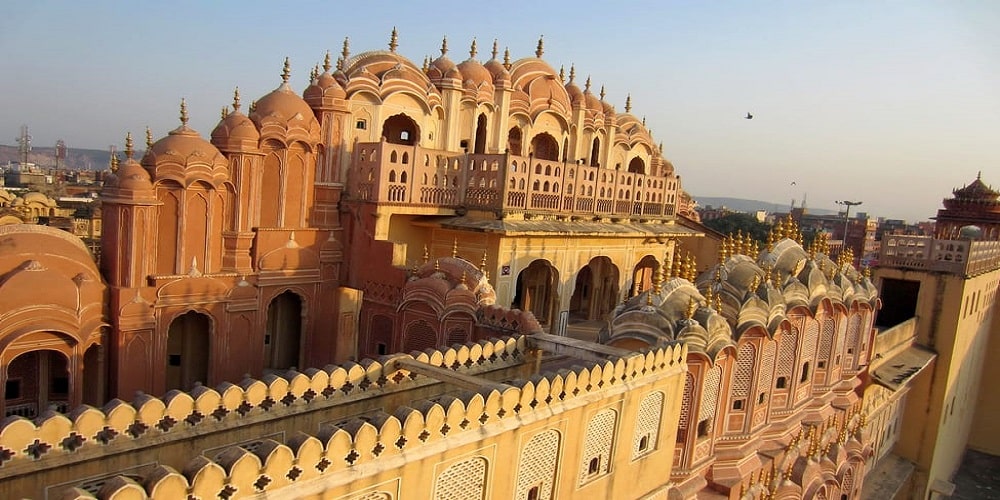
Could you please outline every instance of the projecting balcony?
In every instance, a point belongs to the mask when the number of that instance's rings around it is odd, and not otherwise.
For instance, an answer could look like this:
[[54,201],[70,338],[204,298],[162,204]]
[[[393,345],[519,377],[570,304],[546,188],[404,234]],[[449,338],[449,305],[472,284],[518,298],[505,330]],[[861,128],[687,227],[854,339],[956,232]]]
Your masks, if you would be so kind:
[[656,176],[507,154],[465,154],[383,142],[359,143],[355,146],[349,191],[352,198],[380,204],[401,206],[475,209],[507,214],[554,214],[584,218],[669,219],[674,217],[676,208],[677,180],[672,176]]
[[884,267],[946,272],[959,275],[972,276],[1000,268],[1000,241],[946,240],[941,240],[926,236],[916,236],[888,235],[883,237],[878,265]]

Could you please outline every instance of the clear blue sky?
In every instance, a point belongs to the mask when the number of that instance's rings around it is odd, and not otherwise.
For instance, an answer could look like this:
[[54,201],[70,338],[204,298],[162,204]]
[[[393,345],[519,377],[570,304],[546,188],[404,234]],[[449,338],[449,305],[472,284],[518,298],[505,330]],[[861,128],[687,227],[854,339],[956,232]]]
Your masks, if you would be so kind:
[[[807,194],[810,208],[835,208],[834,199],[864,200],[863,210],[875,215],[916,220],[932,217],[943,199],[982,170],[984,181],[1000,185],[1000,1],[792,2],[521,2],[356,2],[372,9],[338,7],[345,2],[85,2],[33,0],[7,3],[0,18],[0,143],[12,145],[22,123],[30,126],[35,146],[49,146],[62,137],[69,147],[105,148],[122,142],[126,130],[141,138],[148,124],[158,138],[177,125],[179,98],[187,97],[192,125],[207,137],[238,84],[247,103],[277,86],[284,56],[292,58],[294,87],[300,92],[307,83],[309,69],[349,36],[353,52],[385,48],[393,25],[400,29],[399,51],[419,65],[425,55],[436,55],[442,35],[448,35],[452,60],[464,60],[471,38],[479,38],[479,60],[486,60],[494,37],[517,58],[532,56],[539,34],[545,34],[545,59],[555,67],[575,63],[581,79],[591,74],[596,88],[606,84],[609,100],[621,111],[627,92],[632,94],[633,113],[643,116],[693,195],[752,198],[784,203]],[[749,110],[754,120],[741,118]]]

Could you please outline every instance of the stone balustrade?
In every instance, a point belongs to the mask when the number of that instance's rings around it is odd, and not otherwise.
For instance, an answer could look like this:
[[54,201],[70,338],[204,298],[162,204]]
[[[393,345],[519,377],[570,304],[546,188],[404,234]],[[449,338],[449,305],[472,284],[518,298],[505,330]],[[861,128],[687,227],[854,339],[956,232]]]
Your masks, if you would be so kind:
[[621,171],[573,163],[537,159],[507,154],[464,154],[423,148],[419,146],[394,144],[383,141],[376,143],[356,143],[354,154],[354,167],[349,187],[353,199],[387,204],[456,208],[461,207],[517,213],[559,214],[571,216],[652,219],[669,219],[675,215],[678,189],[676,178]]
[[1000,241],[948,240],[941,240],[926,236],[886,235],[883,239],[879,257],[879,266],[888,267],[946,272],[968,276],[977,275],[1000,268]]

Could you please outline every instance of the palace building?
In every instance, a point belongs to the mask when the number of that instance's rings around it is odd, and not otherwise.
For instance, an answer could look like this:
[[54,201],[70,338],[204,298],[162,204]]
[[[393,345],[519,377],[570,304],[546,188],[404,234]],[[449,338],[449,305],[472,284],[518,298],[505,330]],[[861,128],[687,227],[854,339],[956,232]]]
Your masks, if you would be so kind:
[[[862,498],[871,487],[894,498],[923,498],[949,479],[964,443],[939,446],[932,463],[910,448],[906,420],[927,397],[944,402],[950,394],[928,381],[956,356],[926,338],[934,329],[912,308],[893,305],[891,326],[875,322],[886,296],[902,293],[931,302],[887,270],[857,270],[849,251],[833,257],[821,240],[807,247],[791,219],[778,223],[763,247],[742,236],[708,237],[691,221],[693,201],[629,98],[620,112],[586,79],[547,64],[541,39],[533,56],[514,60],[494,42],[489,59],[481,63],[475,39],[464,61],[452,62],[445,39],[438,58],[416,64],[399,53],[395,29],[387,49],[352,54],[347,40],[335,64],[328,53],[301,93],[293,89],[288,59],[276,89],[244,106],[238,91],[209,136],[191,129],[183,100],[178,127],[157,140],[149,130],[141,157],[127,135],[124,161],[115,158],[103,190],[101,265],[78,239],[53,228],[25,225],[0,225],[0,380],[5,387],[0,428],[0,496],[34,498],[146,498],[541,499],[594,497],[683,499]],[[978,243],[951,252],[988,278],[996,267],[982,266]],[[996,280],[983,278],[976,304],[991,304]],[[891,482],[869,474],[892,465],[907,470]],[[959,423],[969,429],[974,403]]]

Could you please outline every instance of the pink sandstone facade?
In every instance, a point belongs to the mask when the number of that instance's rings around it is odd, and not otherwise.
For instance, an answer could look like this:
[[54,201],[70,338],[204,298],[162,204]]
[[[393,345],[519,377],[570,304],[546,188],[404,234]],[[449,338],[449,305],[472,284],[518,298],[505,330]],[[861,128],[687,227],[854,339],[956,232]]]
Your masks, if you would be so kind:
[[[706,236],[676,221],[693,206],[676,173],[628,102],[620,113],[600,96],[545,63],[541,40],[534,58],[478,60],[474,41],[468,59],[456,64],[446,54],[418,66],[399,54],[395,31],[388,49],[351,55],[346,41],[339,62],[315,68],[301,97],[291,89],[288,61],[278,88],[244,109],[238,93],[208,140],[190,128],[183,102],[179,127],[157,141],[148,133],[146,152],[137,160],[132,143],[104,187],[102,257],[99,270],[84,247],[60,231],[17,225],[1,227],[0,269],[6,302],[0,321],[0,380],[8,388],[0,434],[0,493],[37,498],[463,498],[860,498],[866,473],[891,449],[910,376],[883,387],[873,383],[877,353],[906,348],[905,339],[888,346],[873,334],[879,294],[869,277],[819,244],[805,249],[791,220],[780,223],[765,249],[739,237],[718,242],[718,262],[700,267],[690,253]],[[601,324],[585,341],[567,334]]]

